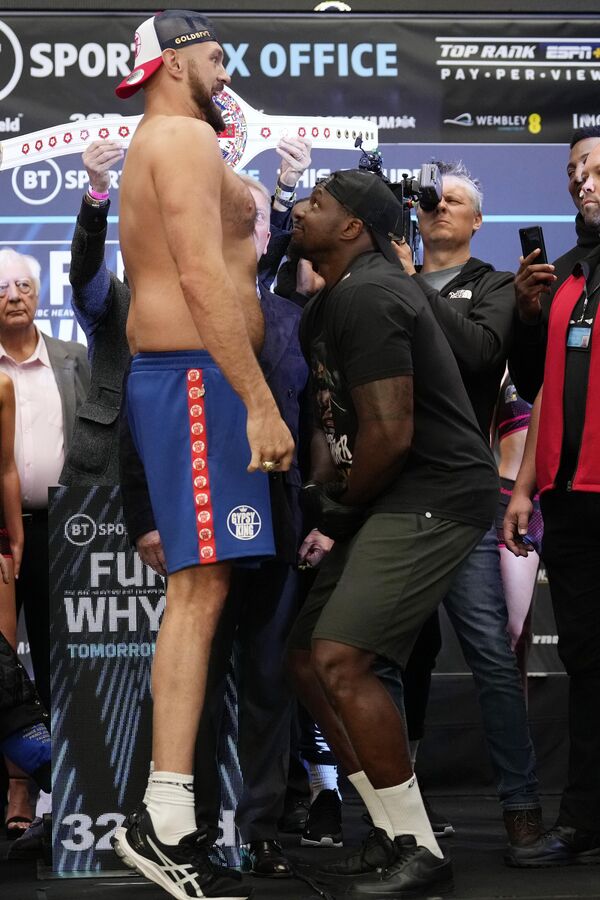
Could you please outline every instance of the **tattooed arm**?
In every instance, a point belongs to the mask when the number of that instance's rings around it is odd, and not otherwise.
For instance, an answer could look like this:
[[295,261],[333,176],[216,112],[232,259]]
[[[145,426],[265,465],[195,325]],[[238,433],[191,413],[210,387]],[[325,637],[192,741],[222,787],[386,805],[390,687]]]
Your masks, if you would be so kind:
[[352,389],[352,398],[358,421],[358,430],[354,447],[352,466],[348,478],[347,489],[339,501],[345,505],[363,505],[375,498],[398,477],[411,446],[413,434],[413,377],[404,375],[371,382]]

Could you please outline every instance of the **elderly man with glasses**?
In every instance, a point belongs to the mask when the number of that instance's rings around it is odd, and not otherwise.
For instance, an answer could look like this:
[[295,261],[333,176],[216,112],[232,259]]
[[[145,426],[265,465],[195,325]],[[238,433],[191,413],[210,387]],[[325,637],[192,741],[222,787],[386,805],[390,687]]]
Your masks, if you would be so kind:
[[16,397],[15,457],[20,479],[25,541],[21,571],[16,586],[17,606],[24,608],[36,685],[44,706],[50,708],[49,643],[48,487],[57,485],[72,434],[76,409],[86,396],[89,386],[89,369],[85,347],[77,343],[55,339],[41,332],[34,323],[40,290],[40,263],[34,258],[7,248],[0,250],[0,370],[12,378]]

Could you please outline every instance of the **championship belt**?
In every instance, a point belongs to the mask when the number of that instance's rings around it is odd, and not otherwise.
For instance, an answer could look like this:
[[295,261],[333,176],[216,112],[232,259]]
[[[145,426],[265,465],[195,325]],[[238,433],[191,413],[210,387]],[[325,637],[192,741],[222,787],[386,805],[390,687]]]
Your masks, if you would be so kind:
[[[253,108],[227,87],[213,99],[222,112],[227,128],[217,136],[225,162],[234,169],[244,168],[252,159],[265,150],[275,148],[282,136],[311,138],[313,148],[354,149],[356,139],[360,136],[365,150],[375,150],[378,142],[378,126],[366,119],[337,117],[321,117],[271,116]],[[96,119],[89,118],[78,122],[56,126],[0,142],[0,171],[65,155],[81,153],[93,141],[105,139],[119,142],[124,148],[128,147],[141,116],[124,116],[114,115]]]

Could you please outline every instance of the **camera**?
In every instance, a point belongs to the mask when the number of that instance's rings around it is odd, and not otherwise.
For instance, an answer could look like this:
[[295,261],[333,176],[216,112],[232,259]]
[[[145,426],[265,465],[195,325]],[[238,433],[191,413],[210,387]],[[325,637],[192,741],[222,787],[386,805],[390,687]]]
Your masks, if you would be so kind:
[[411,217],[411,211],[417,202],[424,211],[432,211],[440,203],[442,196],[442,179],[437,165],[433,163],[423,164],[417,178],[406,173],[399,182],[390,182],[384,173],[382,168],[383,158],[379,150],[368,152],[362,146],[362,136],[358,135],[354,146],[362,152],[357,168],[377,174],[388,186],[402,206],[403,212],[401,232],[405,240],[414,250],[417,244],[418,234],[417,221]]

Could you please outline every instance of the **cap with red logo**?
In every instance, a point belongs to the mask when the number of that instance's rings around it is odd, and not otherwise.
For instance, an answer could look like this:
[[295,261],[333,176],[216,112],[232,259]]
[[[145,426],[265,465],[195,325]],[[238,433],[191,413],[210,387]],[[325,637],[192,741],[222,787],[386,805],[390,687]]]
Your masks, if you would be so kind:
[[119,98],[125,99],[131,96],[158,70],[162,63],[162,51],[169,48],[180,49],[195,43],[211,41],[218,42],[213,25],[207,18],[196,12],[188,10],[167,10],[144,21],[137,29],[135,35],[135,65],[131,73],[122,80],[114,92]]

